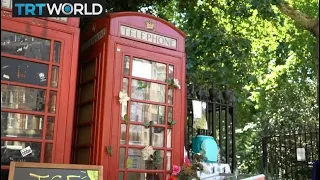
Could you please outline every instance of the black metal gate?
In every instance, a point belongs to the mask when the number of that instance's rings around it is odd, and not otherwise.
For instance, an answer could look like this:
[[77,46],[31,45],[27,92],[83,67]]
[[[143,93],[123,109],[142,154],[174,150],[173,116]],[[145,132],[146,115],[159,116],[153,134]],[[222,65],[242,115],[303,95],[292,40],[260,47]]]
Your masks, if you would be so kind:
[[217,89],[211,88],[207,91],[195,90],[195,87],[188,86],[187,103],[187,120],[186,135],[185,146],[190,158],[191,150],[191,143],[192,137],[198,133],[195,130],[193,125],[194,121],[192,102],[194,100],[200,101],[206,105],[205,116],[206,120],[208,124],[208,135],[213,136],[217,142],[219,146],[222,163],[226,163],[229,164],[232,172],[236,167],[236,155],[235,132],[236,125],[235,122],[235,107],[233,101],[233,97],[230,93],[232,91],[218,91]]
[[[281,129],[269,131],[270,136],[266,136],[262,139],[263,155],[263,165],[265,173],[269,180],[308,180],[312,178],[312,162],[318,159],[319,145],[319,124],[309,125],[299,125],[295,124],[295,125],[283,127]],[[299,155],[296,154],[300,151]]]

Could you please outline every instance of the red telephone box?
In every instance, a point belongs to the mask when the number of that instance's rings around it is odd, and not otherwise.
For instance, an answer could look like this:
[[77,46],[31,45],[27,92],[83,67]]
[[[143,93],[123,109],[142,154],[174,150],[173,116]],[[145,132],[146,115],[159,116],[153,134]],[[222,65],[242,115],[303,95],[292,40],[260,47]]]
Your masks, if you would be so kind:
[[79,18],[49,18],[45,19],[39,18],[11,18],[11,0],[2,1],[1,14],[1,124],[1,179],[6,179],[5,175],[9,167],[10,161],[22,161],[56,163],[70,163],[71,159],[72,134],[74,114],[74,106],[78,57],[79,35]]
[[[74,162],[82,164],[95,164],[104,165],[104,179],[120,180],[163,179],[170,173],[172,164],[181,164],[183,160],[185,116],[185,34],[169,23],[156,17],[142,13],[130,12],[108,14],[105,18],[99,18],[93,21],[81,34],[80,59],[77,104],[77,119],[75,139]],[[153,159],[149,156],[143,157],[143,149],[150,145],[154,151]],[[167,82],[176,78],[180,83],[181,88],[171,88]]]

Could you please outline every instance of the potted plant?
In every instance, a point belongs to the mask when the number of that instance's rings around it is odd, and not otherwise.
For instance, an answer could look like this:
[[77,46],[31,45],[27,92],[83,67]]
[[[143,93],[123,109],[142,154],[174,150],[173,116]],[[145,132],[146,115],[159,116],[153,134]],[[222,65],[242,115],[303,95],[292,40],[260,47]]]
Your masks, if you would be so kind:
[[199,171],[203,171],[203,166],[200,162],[203,160],[203,156],[197,154],[196,153],[193,161],[191,161],[187,158],[189,157],[185,157],[184,163],[181,166],[175,165],[172,166],[172,170],[173,170],[171,175],[169,178],[169,180],[200,180],[197,173]]

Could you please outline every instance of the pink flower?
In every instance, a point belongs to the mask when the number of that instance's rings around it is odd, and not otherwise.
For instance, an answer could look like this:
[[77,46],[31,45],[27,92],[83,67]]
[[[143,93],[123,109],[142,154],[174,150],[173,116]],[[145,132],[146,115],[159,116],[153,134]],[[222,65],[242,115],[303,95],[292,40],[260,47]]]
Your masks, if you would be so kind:
[[172,168],[173,172],[171,173],[176,176],[177,175],[180,173],[181,169],[181,167],[176,165],[173,165]]
[[184,160],[186,166],[189,167],[191,166],[191,163],[187,156],[186,156]]

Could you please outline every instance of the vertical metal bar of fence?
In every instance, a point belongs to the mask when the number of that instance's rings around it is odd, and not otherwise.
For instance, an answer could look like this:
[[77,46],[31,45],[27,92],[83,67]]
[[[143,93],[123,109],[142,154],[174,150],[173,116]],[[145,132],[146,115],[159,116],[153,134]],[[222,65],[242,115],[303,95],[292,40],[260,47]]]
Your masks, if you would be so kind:
[[[294,151],[296,155],[297,148],[296,133],[297,131],[295,126],[294,129],[294,135],[293,133],[294,141]],[[295,164],[293,166],[295,167],[294,174],[292,174],[294,178],[293,178],[294,180],[297,174],[297,163],[293,163]],[[296,162],[296,160],[294,161]]]
[[[277,140],[278,136],[275,136],[273,141],[275,141],[274,152],[273,156],[278,156],[278,152],[277,147],[278,143],[276,143],[280,141]],[[279,178],[279,170],[276,168],[274,168],[275,172],[277,176],[275,177]],[[276,163],[279,164],[278,160],[280,159],[275,159]]]
[[[308,169],[309,164],[308,166],[309,159],[308,156],[308,146],[307,141],[308,143],[307,138],[306,125],[304,125],[304,142],[305,154],[305,158],[306,160],[304,164],[305,164],[305,169]],[[308,175],[306,175],[306,178],[308,178]]]
[[228,114],[229,110],[228,109],[228,105],[226,105],[225,108],[225,131],[224,129],[225,133],[225,155],[226,163],[228,164],[230,162],[229,159],[230,158],[229,155],[229,123],[228,119],[229,121]]
[[220,151],[223,152],[223,148],[224,149],[222,145],[222,106],[223,105],[219,104],[219,143]]
[[310,148],[311,153],[311,157],[312,161],[314,160],[314,156],[313,149],[314,148],[313,145],[313,135],[312,137],[313,133],[313,129],[310,134],[310,139],[311,139],[310,143],[311,149]]
[[[302,148],[302,138],[301,127],[300,127],[298,132],[301,132],[297,135],[299,135],[299,148]],[[301,169],[303,168],[303,162],[302,160],[299,164],[299,170],[301,173]],[[303,174],[299,173],[300,177],[304,178],[303,177]]]
[[213,123],[212,121],[212,128],[213,136],[216,140],[217,139],[216,134],[216,104],[214,103],[212,103],[212,119]]
[[268,153],[267,148],[268,142],[267,144],[268,137],[263,137],[262,140],[263,157],[263,166],[265,177],[266,175],[266,180],[268,180],[268,173],[269,175],[268,168]]
[[236,169],[237,165],[236,162],[237,164],[236,157],[236,140],[235,133],[236,125],[235,110],[235,106],[231,107],[232,109],[232,121],[231,119],[232,123],[232,172]]
[[[292,139],[291,141],[292,134],[292,130],[290,130],[289,133],[289,138],[290,136],[289,141],[289,154],[288,152],[289,156],[290,160],[292,156],[292,152],[295,152],[293,151],[292,150]],[[294,174],[293,168],[293,164],[291,160],[289,166],[290,164],[290,172],[291,170],[290,174],[289,172],[291,180],[293,180],[293,172]]]
[[206,113],[205,111],[206,118],[205,116],[207,124],[207,130],[208,130],[206,135],[210,135],[208,134],[209,132],[209,127],[210,127],[208,123],[210,123],[209,110],[209,102],[207,101],[205,102],[206,106],[206,111],[205,109]]

